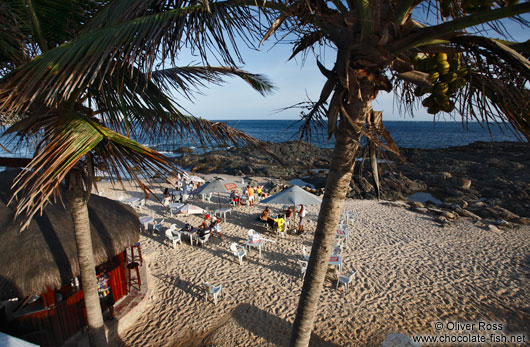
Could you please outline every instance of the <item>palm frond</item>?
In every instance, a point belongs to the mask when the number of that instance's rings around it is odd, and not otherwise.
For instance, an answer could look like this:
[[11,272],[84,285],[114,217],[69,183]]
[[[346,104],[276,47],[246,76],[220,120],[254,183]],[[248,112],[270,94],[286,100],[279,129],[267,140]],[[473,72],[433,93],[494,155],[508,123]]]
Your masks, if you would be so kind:
[[[478,47],[482,48],[481,54],[487,56],[496,56],[503,60],[506,64],[504,68],[517,71],[530,80],[530,61],[524,56],[509,46],[504,44],[502,41],[480,36],[469,36],[461,36],[451,40],[467,50],[472,50],[478,53],[479,51]],[[515,43],[511,45],[517,47]]]
[[186,92],[193,89],[206,86],[205,82],[216,84],[221,84],[223,76],[236,76],[248,83],[251,87],[262,95],[267,95],[275,89],[274,85],[263,75],[250,73],[240,69],[230,67],[194,66],[187,66],[183,67],[177,67],[168,69],[160,70],[153,72],[153,80],[160,85],[165,84],[166,81],[171,83],[171,86],[177,89],[177,91],[185,93],[186,96],[191,96]]
[[293,52],[289,58],[289,60],[293,59],[295,56],[304,51],[318,42],[320,42],[325,36],[323,32],[319,30],[313,31],[303,36],[297,40],[294,44],[293,48]]
[[56,196],[59,186],[70,170],[93,150],[119,180],[123,172],[128,172],[134,178],[140,181],[138,176],[132,168],[136,166],[143,173],[147,174],[152,173],[160,167],[173,168],[165,156],[126,137],[120,135],[100,125],[94,120],[89,119],[76,112],[65,112],[58,117],[52,114],[46,119],[41,119],[41,126],[45,126],[47,130],[44,138],[42,149],[37,152],[27,167],[17,178],[14,183],[16,190],[10,202],[17,200],[17,215],[25,214],[26,222],[23,227],[27,226],[32,216],[44,207],[52,196]]
[[431,40],[440,38],[447,39],[447,34],[452,37],[457,36],[459,30],[461,30],[482,24],[505,18],[514,16],[525,13],[530,12],[530,2],[526,2],[520,4],[489,10],[480,11],[475,14],[469,15],[446,21],[438,25],[428,26],[415,31],[389,44],[387,48],[396,55],[413,48],[427,44]]
[[[188,66],[155,71],[152,76],[152,80],[147,80],[147,75],[135,70],[133,77],[120,70],[115,70],[115,75],[123,77],[107,77],[101,84],[100,90],[90,88],[87,97],[93,107],[99,113],[103,123],[115,130],[133,137],[154,139],[165,138],[177,141],[184,139],[193,139],[202,144],[211,142],[228,143],[239,145],[245,144],[256,146],[260,142],[230,128],[218,131],[208,125],[208,121],[188,116],[186,111],[169,95],[176,90],[191,98],[191,92],[198,91],[198,87],[204,87],[206,82],[221,83],[224,76],[236,76],[244,80],[262,94],[271,92],[274,87],[264,76],[249,73],[242,70],[226,67],[210,67]],[[229,135],[227,139],[220,138],[224,133]],[[86,110],[85,114],[90,114],[91,110]]]
[[[103,76],[121,67],[134,67],[141,71],[152,71],[156,60],[175,59],[180,48],[186,45],[199,52],[205,62],[207,51],[214,51],[220,60],[231,66],[235,65],[230,47],[234,49],[237,57],[241,59],[235,40],[238,36],[247,42],[259,26],[251,11],[245,7],[234,6],[226,3],[210,3],[210,13],[201,5],[175,9],[153,14],[148,12],[144,16],[91,31],[86,31],[71,41],[49,51],[21,67],[9,82],[0,88],[0,93],[7,93],[8,104],[0,105],[0,110],[9,114],[21,113],[34,101],[33,97],[46,89],[45,101],[47,107],[53,107],[67,100],[78,90],[85,90],[97,81],[101,81]],[[16,85],[17,91],[9,94]]]
[[0,76],[5,74],[13,69],[25,60],[24,41],[29,31],[26,25],[18,13],[6,4],[4,6],[0,6],[0,21],[3,27],[2,34],[0,37]]

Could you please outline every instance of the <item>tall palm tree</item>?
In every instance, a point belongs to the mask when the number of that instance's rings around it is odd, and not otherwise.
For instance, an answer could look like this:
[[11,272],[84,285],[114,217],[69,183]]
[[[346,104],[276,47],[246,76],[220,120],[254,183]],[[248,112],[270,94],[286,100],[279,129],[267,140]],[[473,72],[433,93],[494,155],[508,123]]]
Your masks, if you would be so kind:
[[[325,232],[333,229],[337,224],[353,168],[355,155],[361,135],[366,135],[372,141],[395,151],[395,147],[373,111],[371,102],[380,90],[402,90],[406,100],[414,100],[411,87],[414,83],[420,86],[416,94],[434,94],[426,105],[433,112],[443,109],[449,112],[453,100],[468,100],[468,103],[457,103],[458,109],[463,115],[485,120],[500,119],[514,125],[528,138],[528,91],[525,87],[528,77],[527,45],[489,39],[462,31],[467,28],[528,12],[529,3],[519,5],[473,1],[362,1],[320,0],[255,2],[248,0],[209,1],[199,2],[167,3],[163,1],[150,3],[113,0],[76,40],[54,49],[54,54],[26,68],[24,74],[13,77],[11,86],[17,86],[16,91],[0,90],[5,105],[15,105],[4,109],[10,115],[28,112],[38,103],[32,98],[41,87],[47,90],[44,106],[54,109],[64,104],[76,93],[93,96],[113,86],[123,86],[122,81],[130,76],[134,82],[150,81],[157,53],[160,61],[173,60],[182,44],[187,44],[199,52],[206,62],[206,51],[211,50],[228,65],[234,65],[231,52],[225,43],[240,34],[249,44],[259,26],[253,9],[263,10],[265,14],[278,14],[264,38],[265,39],[281,28],[296,36],[293,56],[308,51],[316,45],[328,45],[337,52],[335,64],[331,69],[320,66],[327,79],[320,98],[305,115],[307,122],[325,117],[328,121],[328,134],[336,137],[336,145],[319,218],[308,270],[300,301],[291,341],[293,345],[308,345],[334,235]],[[118,89],[127,99],[113,97],[113,93],[103,94],[115,102],[105,111],[112,114],[132,106],[134,91]],[[129,131],[129,121],[148,126],[139,108],[140,118],[126,112],[125,122],[115,121],[118,129]],[[442,24],[420,23],[412,14],[434,15]],[[494,118],[490,108],[481,106],[492,105],[500,118]],[[482,88],[490,80],[496,88]],[[441,69],[442,77],[436,77],[434,69]],[[445,77],[450,71],[457,74],[455,84],[452,75]],[[109,71],[113,80],[103,78]],[[379,140],[378,136],[384,136],[386,144]],[[486,65],[484,57],[493,58]],[[142,80],[140,71],[147,75]],[[105,132],[105,142],[110,134]],[[451,70],[454,63],[458,70]],[[236,47],[235,56],[240,57]]]
[[276,13],[276,19],[264,36],[263,41],[281,29],[295,36],[292,57],[326,45],[336,52],[335,64],[327,69],[317,60],[320,71],[327,79],[318,101],[310,104],[303,114],[306,121],[305,129],[309,129],[311,121],[327,119],[329,137],[334,136],[336,140],[325,191],[319,215],[312,249],[290,341],[291,346],[308,346],[329,259],[341,211],[350,181],[361,136],[366,136],[369,140],[397,153],[397,147],[382,125],[381,114],[373,111],[372,101],[380,91],[395,91],[403,103],[411,107],[425,95],[423,102],[429,113],[457,112],[465,119],[509,124],[530,140],[530,97],[529,87],[530,70],[528,42],[520,43],[486,37],[484,33],[477,34],[481,29],[490,28],[486,33],[509,34],[498,20],[509,17],[528,29],[528,20],[517,15],[530,12],[530,2],[505,1],[409,0],[372,1],[356,0],[294,0],[289,2],[273,1],[262,4]]
[[[211,15],[195,2],[142,2],[118,1],[97,3],[29,0],[22,1],[12,0],[0,5],[0,14],[6,21],[7,34],[0,43],[0,110],[6,123],[12,124],[4,134],[16,134],[21,140],[37,138],[34,157],[15,181],[16,190],[12,202],[17,204],[17,216],[24,215],[26,227],[34,214],[46,206],[50,198],[57,196],[59,185],[65,181],[68,187],[88,323],[90,344],[94,346],[107,345],[98,296],[87,206],[94,180],[95,167],[105,168],[120,182],[123,172],[127,172],[147,191],[140,175],[151,178],[156,170],[169,170],[173,168],[171,162],[161,154],[132,140],[130,136],[195,138],[199,142],[227,141],[237,144],[259,144],[256,140],[224,125],[185,115],[168,92],[175,88],[187,97],[207,82],[220,83],[223,76],[237,76],[248,82],[251,87],[265,95],[273,87],[263,76],[251,74],[236,68],[227,44],[222,36],[223,20],[230,15],[238,16],[237,24],[245,23],[246,11],[237,8]],[[178,52],[189,40],[193,49],[196,45],[190,34],[196,35],[201,49],[216,49],[227,67],[175,67]]]

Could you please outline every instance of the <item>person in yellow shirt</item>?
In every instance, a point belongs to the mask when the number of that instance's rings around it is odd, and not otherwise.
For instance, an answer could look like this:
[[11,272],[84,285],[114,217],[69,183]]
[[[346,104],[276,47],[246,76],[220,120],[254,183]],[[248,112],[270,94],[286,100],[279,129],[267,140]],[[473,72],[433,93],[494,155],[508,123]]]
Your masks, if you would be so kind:
[[280,233],[285,231],[285,220],[282,214],[278,218],[274,219],[274,220],[276,224],[276,231]]

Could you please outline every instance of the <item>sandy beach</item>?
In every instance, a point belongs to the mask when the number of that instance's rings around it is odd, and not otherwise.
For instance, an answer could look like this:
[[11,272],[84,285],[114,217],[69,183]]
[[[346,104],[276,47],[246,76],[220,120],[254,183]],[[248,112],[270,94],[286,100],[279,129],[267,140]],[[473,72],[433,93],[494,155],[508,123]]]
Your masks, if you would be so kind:
[[[409,211],[404,203],[366,200],[347,200],[344,208],[353,215],[348,246],[343,251],[343,272],[354,269],[357,273],[346,296],[343,285],[336,289],[337,274],[333,266],[329,267],[311,342],[311,346],[365,346],[380,345],[389,332],[399,332],[410,336],[439,334],[433,325],[437,322],[501,322],[504,334],[522,333],[529,337],[530,302],[530,226],[520,226],[495,232],[488,230],[483,223],[464,217],[443,228],[432,216]],[[174,249],[162,235],[143,233],[140,240],[147,269],[149,287],[144,310],[140,317],[121,332],[121,341],[128,346],[283,346],[287,344],[302,284],[298,259],[302,259],[302,245],[310,249],[319,207],[311,205],[308,209],[306,231],[302,236],[288,235],[283,239],[267,232],[255,219],[265,206],[257,203],[254,207],[244,206],[234,208],[221,225],[224,238],[212,237],[203,248],[191,244],[187,238]],[[274,242],[266,242],[260,260],[256,249],[251,249],[242,266],[228,248],[233,241],[243,246],[250,227]],[[117,199],[119,195],[144,196],[137,187],[127,187],[127,193],[102,181],[99,186],[103,196]],[[166,216],[163,231],[172,224],[198,226],[202,220],[201,216]],[[202,284],[206,281],[224,286],[217,306],[205,298]],[[159,219],[164,211],[161,204],[151,197],[140,215],[149,215]],[[195,204],[209,210],[217,208],[217,196],[210,203],[194,200]],[[159,196],[168,184],[160,183],[151,186]],[[221,196],[221,205],[227,207],[227,196]],[[282,206],[270,205],[274,212]],[[456,334],[444,329],[443,333]]]

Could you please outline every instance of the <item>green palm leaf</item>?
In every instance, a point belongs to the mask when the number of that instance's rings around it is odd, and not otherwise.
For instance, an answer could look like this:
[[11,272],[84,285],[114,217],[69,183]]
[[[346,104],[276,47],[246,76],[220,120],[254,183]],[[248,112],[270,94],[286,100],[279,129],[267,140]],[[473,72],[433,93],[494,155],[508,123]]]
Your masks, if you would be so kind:
[[[207,50],[214,50],[221,60],[231,65],[235,65],[228,44],[235,46],[235,36],[248,40],[255,28],[255,21],[250,10],[224,3],[210,3],[210,13],[201,5],[169,10],[136,18],[99,29],[84,32],[75,39],[49,51],[21,67],[8,84],[0,87],[0,93],[8,93],[16,86],[20,87],[15,95],[9,95],[9,105],[3,104],[0,109],[9,114],[16,114],[26,109],[33,100],[33,96],[45,88],[47,92],[45,98],[47,107],[56,105],[69,99],[78,90],[83,90],[102,80],[102,76],[124,67],[129,67],[131,74],[133,65],[141,71],[152,71],[156,60],[176,59],[178,50],[184,45],[188,45],[193,49],[197,48],[205,61]],[[239,57],[237,49],[235,53]]]
[[[132,168],[137,164],[144,173],[153,173],[158,168],[172,168],[165,156],[128,138],[118,134],[75,112],[68,112],[59,117],[51,117],[42,120],[40,125],[46,127],[46,135],[43,141],[42,149],[37,152],[25,171],[20,174],[14,183],[18,188],[11,200],[19,198],[18,202],[17,215],[24,213],[28,216],[32,216],[45,206],[51,196],[57,193],[57,189],[68,173],[83,158],[93,150],[106,165],[103,166],[112,169],[118,180],[121,176],[120,172],[130,172],[134,178],[138,179]],[[29,223],[29,218],[25,224]]]

